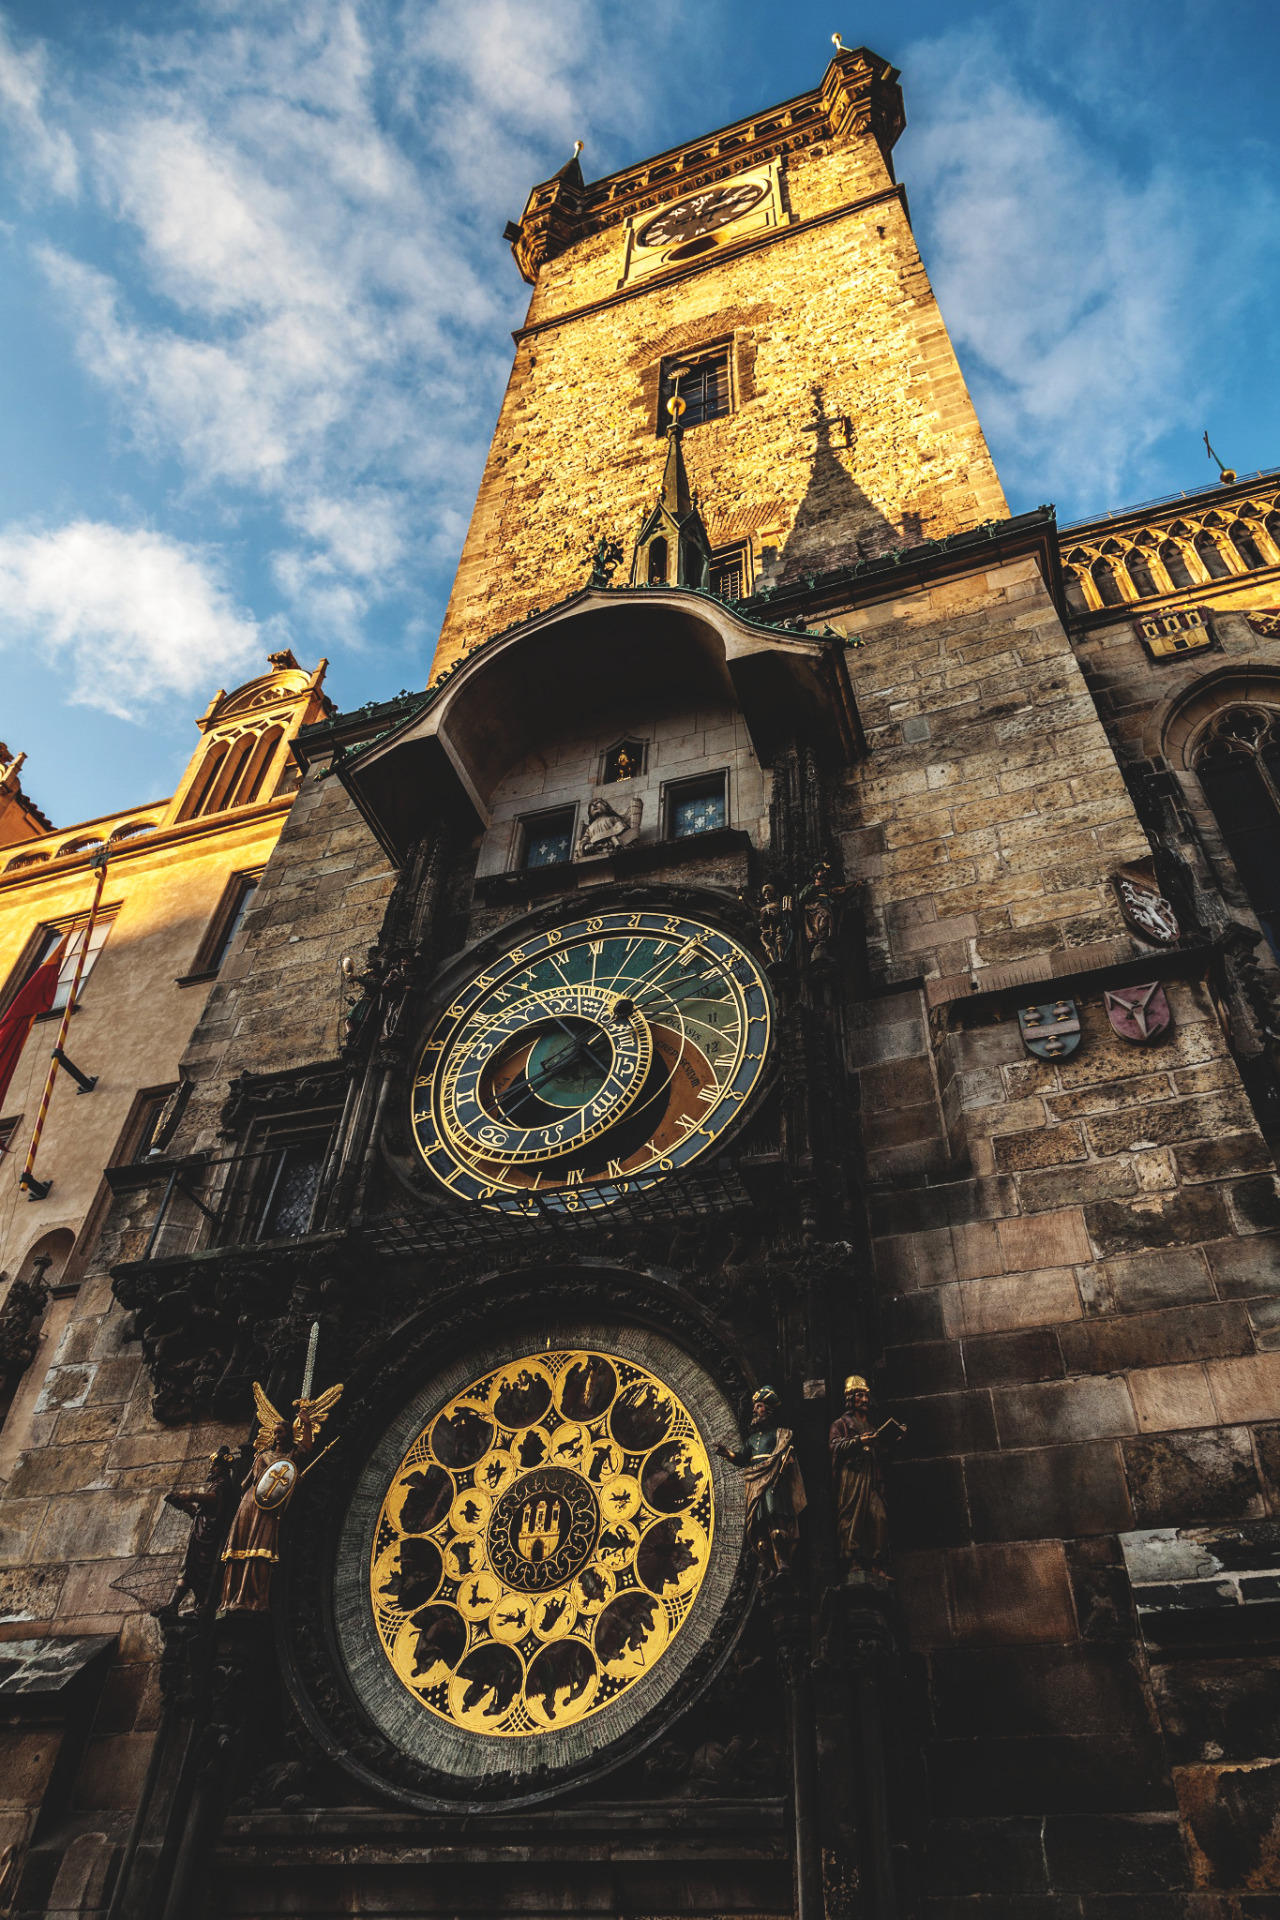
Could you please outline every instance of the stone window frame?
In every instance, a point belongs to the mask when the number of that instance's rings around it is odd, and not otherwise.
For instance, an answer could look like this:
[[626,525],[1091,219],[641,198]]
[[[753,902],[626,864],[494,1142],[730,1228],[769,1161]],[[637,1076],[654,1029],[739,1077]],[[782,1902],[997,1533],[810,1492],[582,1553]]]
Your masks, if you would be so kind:
[[260,885],[265,866],[259,865],[250,869],[240,870],[229,876],[193,960],[190,972],[178,978],[176,984],[185,987],[215,978],[254,895]]
[[730,333],[681,351],[664,355],[659,363],[654,431],[659,438],[665,436],[672,421],[665,408],[667,399],[674,386],[673,374],[676,367],[695,368],[702,364],[723,359],[725,368],[724,385],[724,406],[715,413],[691,421],[687,412],[682,418],[681,424],[685,432],[733,415],[739,410],[736,343],[736,335]]
[[[554,819],[567,821],[569,838],[569,861],[572,860],[578,829],[578,802],[570,801],[555,806],[538,809],[518,816],[514,824],[509,863],[509,871],[543,871],[543,867],[528,867],[527,855],[531,831],[537,832],[539,822],[548,822]],[[543,863],[547,866],[562,863]]]
[[660,802],[663,840],[669,842],[698,839],[704,833],[724,830],[721,828],[707,828],[691,834],[677,836],[674,829],[674,809],[682,798],[695,798],[699,789],[710,790],[718,781],[723,793],[724,815],[723,828],[731,827],[733,818],[730,768],[724,767],[678,777],[662,784]]

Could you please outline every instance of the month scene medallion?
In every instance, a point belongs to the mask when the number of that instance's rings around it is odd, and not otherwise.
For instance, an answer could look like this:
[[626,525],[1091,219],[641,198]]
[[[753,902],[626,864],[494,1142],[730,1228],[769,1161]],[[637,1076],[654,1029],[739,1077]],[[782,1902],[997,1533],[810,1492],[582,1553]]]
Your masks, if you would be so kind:
[[512,1738],[533,1738],[601,1714],[658,1666],[680,1635],[702,1588],[716,1535],[717,1505],[707,1439],[675,1390],[647,1366],[608,1350],[582,1348],[529,1353],[468,1382],[414,1436],[381,1503],[369,1559],[369,1600],[382,1653],[416,1707],[457,1729]]

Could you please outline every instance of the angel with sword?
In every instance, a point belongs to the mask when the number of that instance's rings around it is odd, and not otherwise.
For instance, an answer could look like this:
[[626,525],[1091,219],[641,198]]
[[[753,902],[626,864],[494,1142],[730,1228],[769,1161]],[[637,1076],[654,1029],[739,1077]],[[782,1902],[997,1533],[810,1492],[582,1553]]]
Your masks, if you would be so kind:
[[314,1449],[316,1433],[342,1395],[342,1384],[335,1384],[313,1399],[310,1394],[319,1323],[312,1328],[301,1397],[293,1403],[298,1411],[293,1421],[278,1413],[257,1381],[254,1390],[258,1426],[253,1463],[242,1485],[243,1492],[222,1557],[224,1572],[219,1612],[265,1612],[269,1610],[271,1571],[277,1562],[280,1527],[286,1507]]

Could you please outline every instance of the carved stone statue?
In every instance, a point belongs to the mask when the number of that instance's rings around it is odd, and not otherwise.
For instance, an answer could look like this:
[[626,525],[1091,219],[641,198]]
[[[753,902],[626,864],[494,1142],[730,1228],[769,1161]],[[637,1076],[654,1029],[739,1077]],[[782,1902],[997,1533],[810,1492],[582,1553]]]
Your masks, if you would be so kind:
[[771,966],[782,966],[790,956],[794,937],[791,896],[780,896],[778,888],[772,883],[764,883],[757,913],[761,941]]
[[208,1596],[218,1564],[218,1543],[234,1501],[233,1456],[229,1448],[223,1445],[209,1455],[209,1474],[204,1488],[182,1489],[165,1494],[165,1504],[191,1517],[193,1522],[180,1575],[165,1612],[181,1611],[185,1602],[190,1602],[190,1609],[199,1610]]
[[779,1423],[780,1402],[772,1387],[761,1387],[753,1397],[751,1426],[744,1444],[736,1450],[719,1443],[715,1451],[730,1463],[745,1470],[747,1506],[747,1539],[750,1547],[774,1572],[788,1572],[799,1535],[799,1517],[808,1503],[799,1466],[795,1458],[793,1432]]
[[844,1413],[831,1425],[829,1438],[836,1505],[836,1524],[840,1558],[853,1578],[877,1577],[888,1580],[888,1520],[884,1488],[884,1452],[903,1438],[907,1428],[892,1417],[877,1427],[873,1417],[869,1388],[864,1376],[852,1375],[845,1380]]
[[643,798],[637,797],[630,801],[626,818],[601,796],[596,796],[589,803],[587,818],[579,833],[576,857],[582,859],[610,855],[634,841],[639,835],[643,806]]
[[220,1613],[239,1611],[262,1612],[269,1610],[271,1571],[278,1560],[278,1543],[281,1520],[314,1447],[315,1433],[341,1397],[342,1385],[333,1385],[315,1399],[303,1398],[295,1403],[299,1411],[292,1423],[276,1411],[259,1384],[253,1383],[259,1425],[252,1467],[242,1484],[243,1492],[222,1557],[224,1568]]
[[820,862],[813,872],[811,880],[801,891],[799,897],[805,936],[811,961],[821,967],[830,965],[839,912],[843,898],[853,888],[832,884],[832,867],[826,862]]

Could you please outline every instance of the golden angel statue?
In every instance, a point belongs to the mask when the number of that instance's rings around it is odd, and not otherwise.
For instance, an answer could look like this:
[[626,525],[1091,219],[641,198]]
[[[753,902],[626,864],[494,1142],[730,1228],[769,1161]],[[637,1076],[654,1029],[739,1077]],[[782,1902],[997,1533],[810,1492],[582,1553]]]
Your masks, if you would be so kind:
[[224,1568],[220,1612],[265,1612],[269,1609],[271,1571],[278,1560],[278,1538],[283,1515],[314,1448],[316,1432],[336,1405],[344,1388],[337,1383],[313,1399],[309,1397],[310,1357],[307,1377],[294,1420],[277,1412],[259,1383],[253,1383],[258,1425],[253,1463],[242,1484],[243,1492],[222,1557]]

